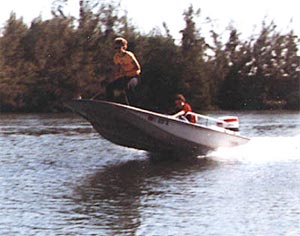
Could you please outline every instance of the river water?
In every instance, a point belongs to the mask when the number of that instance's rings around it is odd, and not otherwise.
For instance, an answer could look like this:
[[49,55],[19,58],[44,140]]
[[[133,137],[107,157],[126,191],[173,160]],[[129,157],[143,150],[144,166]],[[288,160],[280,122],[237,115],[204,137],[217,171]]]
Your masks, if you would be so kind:
[[[116,146],[101,138],[86,121],[75,115],[4,115],[0,115],[0,235],[77,235],[176,235],[247,236],[252,235],[259,236],[282,235],[287,236],[300,235],[300,113],[292,112],[248,112],[234,114],[239,116],[241,124],[241,133],[252,138],[249,143],[240,147],[228,149],[221,149],[204,157],[183,157],[178,158],[160,157],[142,151]],[[212,116],[224,115],[220,113]]]

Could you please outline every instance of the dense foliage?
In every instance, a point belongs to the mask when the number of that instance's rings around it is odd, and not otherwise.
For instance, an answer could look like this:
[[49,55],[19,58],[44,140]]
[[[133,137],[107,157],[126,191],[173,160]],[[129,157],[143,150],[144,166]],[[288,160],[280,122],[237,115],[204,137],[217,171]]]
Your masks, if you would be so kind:
[[64,15],[63,9],[64,1],[60,1],[53,9],[51,20],[34,19],[29,27],[13,13],[3,27],[0,39],[0,111],[44,112],[61,110],[63,101],[73,98],[80,94],[87,99],[97,93],[105,93],[104,82],[111,76],[113,49],[113,39],[117,36],[123,36],[129,40],[129,50],[134,52],[142,65],[142,85],[140,89],[141,100],[144,106],[153,109],[167,109],[175,93],[185,94],[195,110],[216,108],[229,109],[300,109],[299,98],[299,80],[300,66],[298,53],[299,39],[292,31],[286,34],[279,33],[274,23],[267,24],[263,22],[260,34],[242,42],[239,31],[232,26],[229,30],[229,38],[225,43],[221,36],[212,29],[210,38],[204,37],[196,24],[201,11],[195,11],[191,5],[183,14],[186,26],[181,32],[181,42],[177,43],[170,34],[167,25],[164,23],[164,33],[153,31],[146,35],[141,34],[130,22],[126,14],[122,15],[118,5],[111,4],[93,5],[87,0],[81,0],[79,19]]

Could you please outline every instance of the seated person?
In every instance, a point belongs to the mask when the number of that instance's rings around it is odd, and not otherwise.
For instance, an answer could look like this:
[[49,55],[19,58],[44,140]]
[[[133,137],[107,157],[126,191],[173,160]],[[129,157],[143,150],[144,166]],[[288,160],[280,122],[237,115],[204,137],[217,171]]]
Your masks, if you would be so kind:
[[192,123],[196,123],[196,116],[191,114],[187,114],[188,112],[192,112],[192,108],[191,107],[186,101],[184,96],[180,94],[177,94],[175,97],[175,108],[176,116],[184,116],[188,121]]

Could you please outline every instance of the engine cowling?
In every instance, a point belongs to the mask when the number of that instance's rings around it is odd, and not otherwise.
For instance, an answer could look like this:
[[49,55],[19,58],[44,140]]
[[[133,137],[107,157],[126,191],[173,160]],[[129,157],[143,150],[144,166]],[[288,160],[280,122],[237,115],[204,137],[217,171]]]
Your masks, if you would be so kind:
[[224,116],[217,118],[220,120],[224,122],[217,122],[217,126],[222,127],[229,130],[237,132],[238,130],[239,132],[239,120],[237,116]]

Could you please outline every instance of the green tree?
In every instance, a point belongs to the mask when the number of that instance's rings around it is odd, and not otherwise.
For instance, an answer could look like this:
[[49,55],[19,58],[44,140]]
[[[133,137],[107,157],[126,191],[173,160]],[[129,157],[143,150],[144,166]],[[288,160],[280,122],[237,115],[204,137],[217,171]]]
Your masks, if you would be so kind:
[[245,70],[246,64],[251,58],[250,54],[250,50],[247,43],[243,43],[239,38],[239,33],[235,28],[231,28],[231,29],[228,41],[225,45],[224,52],[219,52],[221,59],[217,58],[223,66],[220,68],[223,72],[221,79],[222,82],[219,85],[218,100],[218,104],[221,108],[226,109],[241,109],[247,107],[247,93],[244,82],[245,78],[247,78],[243,72]]
[[28,98],[29,110],[51,110],[59,108],[60,105],[63,100],[72,97],[72,91],[75,89],[76,85],[72,79],[72,64],[71,59],[73,55],[73,49],[75,46],[74,37],[73,20],[60,16],[54,16],[51,20],[43,21],[39,19],[33,21],[23,43],[26,47],[27,62],[29,61],[35,65],[36,75],[35,81],[30,88],[30,95]]
[[292,31],[288,34],[284,35],[278,35],[275,41],[274,49],[272,52],[273,57],[271,62],[276,65],[274,69],[274,79],[269,86],[269,99],[274,101],[283,102],[283,107],[290,109],[299,109],[300,107],[300,58],[298,55],[298,51],[297,44],[299,44],[299,40],[297,36]]
[[209,50],[211,55],[209,56],[207,61],[206,64],[206,69],[208,73],[208,78],[210,78],[210,89],[212,100],[212,102],[211,100],[213,106],[217,106],[219,104],[218,99],[219,89],[224,80],[226,75],[228,71],[229,64],[228,60],[225,55],[224,46],[220,35],[213,30],[211,30],[212,46],[210,46]]
[[142,98],[143,104],[148,108],[163,111],[168,111],[172,105],[174,95],[179,92],[183,92],[184,87],[182,79],[182,67],[180,57],[180,52],[178,46],[175,45],[173,39],[159,35],[144,37],[144,40],[140,40],[140,48],[139,53],[143,56],[139,57],[142,64]]
[[252,52],[252,60],[247,64],[251,67],[249,71],[247,80],[245,84],[247,88],[247,94],[249,107],[253,109],[283,108],[289,104],[294,104],[290,107],[297,107],[297,83],[299,84],[299,58],[297,55],[296,37],[292,33],[288,35],[283,35],[275,31],[277,26],[272,21],[269,25],[263,24],[262,30],[256,41],[254,41]]
[[33,76],[32,72],[28,72],[26,68],[32,68],[32,64],[25,62],[25,53],[22,41],[26,34],[28,29],[24,23],[22,19],[17,19],[15,13],[11,13],[10,17],[6,23],[4,27],[3,34],[0,40],[0,65],[1,69],[0,86],[0,108],[5,111],[8,110],[23,110],[26,105],[25,102],[25,97],[28,92],[28,84],[30,84]]
[[190,6],[184,13],[185,28],[181,32],[182,36],[181,43],[181,48],[182,78],[186,86],[188,95],[191,99],[191,103],[196,110],[201,109],[208,108],[211,103],[210,90],[210,85],[209,78],[206,76],[205,61],[204,59],[207,46],[205,39],[200,34],[199,30],[196,29],[196,24],[194,18],[199,17],[200,13],[200,9],[195,12],[193,6]]

